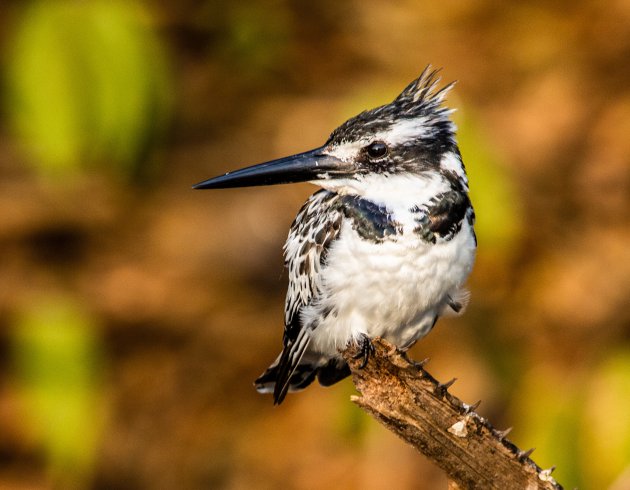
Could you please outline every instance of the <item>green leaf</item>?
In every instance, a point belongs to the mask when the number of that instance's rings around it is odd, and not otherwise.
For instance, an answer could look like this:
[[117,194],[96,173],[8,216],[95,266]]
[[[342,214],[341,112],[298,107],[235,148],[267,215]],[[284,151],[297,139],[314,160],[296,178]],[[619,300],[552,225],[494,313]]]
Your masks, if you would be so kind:
[[129,174],[136,171],[135,166],[141,163],[147,145],[164,126],[168,117],[170,105],[166,59],[156,38],[146,22],[148,18],[134,2],[103,1],[81,2],[64,0],[52,2],[37,1],[25,12],[12,40],[7,75],[9,94],[8,112],[14,128],[38,169],[45,174],[65,174],[81,169],[87,164],[115,164],[114,169]]
[[18,317],[11,332],[11,353],[15,375],[15,383],[24,400],[25,420],[44,450],[52,476],[68,484],[82,481],[91,473],[94,462],[96,446],[103,424],[103,415],[101,395],[102,357],[101,346],[91,319],[72,303],[63,300],[35,302]]

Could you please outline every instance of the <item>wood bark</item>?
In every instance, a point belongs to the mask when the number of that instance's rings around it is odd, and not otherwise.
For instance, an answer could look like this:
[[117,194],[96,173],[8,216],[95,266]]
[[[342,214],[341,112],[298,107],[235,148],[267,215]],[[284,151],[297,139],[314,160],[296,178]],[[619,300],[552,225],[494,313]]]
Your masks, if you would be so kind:
[[450,488],[473,489],[548,489],[563,489],[551,476],[553,469],[543,470],[530,459],[531,451],[521,451],[505,437],[508,431],[498,431],[485,419],[475,412],[476,406],[467,405],[447,391],[452,382],[442,384],[435,380],[424,368],[422,364],[410,361],[404,353],[382,339],[374,339],[374,351],[364,367],[358,347],[351,346],[343,354],[351,369],[354,383],[361,395],[352,397],[352,401],[376,418],[380,422],[435,463],[444,471],[452,484]]

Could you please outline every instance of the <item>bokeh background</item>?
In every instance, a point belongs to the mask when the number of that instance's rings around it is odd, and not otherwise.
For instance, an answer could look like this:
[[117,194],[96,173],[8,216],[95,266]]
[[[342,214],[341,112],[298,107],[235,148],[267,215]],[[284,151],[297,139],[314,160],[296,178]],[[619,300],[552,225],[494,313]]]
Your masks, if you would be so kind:
[[509,438],[522,448],[537,447],[532,457],[542,467],[558,466],[554,476],[568,488],[630,489],[630,36],[630,3],[626,0],[429,2],[256,0],[4,1],[0,4],[0,409],[0,489],[140,489],[361,488],[440,489],[447,485],[440,471],[349,403],[354,389],[349,379],[329,389],[314,386],[274,408],[269,397],[256,394],[251,382],[280,351],[285,283],[281,247],[294,214],[314,188],[308,184],[224,191],[192,191],[190,185],[217,173],[319,146],[335,126],[362,110],[388,102],[429,63],[442,68],[443,81],[460,81],[450,95],[478,218],[479,256],[469,284],[473,298],[465,316],[444,321],[411,351],[414,358],[430,357],[429,370],[440,379],[459,378],[452,391],[467,402],[484,401],[478,410],[500,428],[515,427]]

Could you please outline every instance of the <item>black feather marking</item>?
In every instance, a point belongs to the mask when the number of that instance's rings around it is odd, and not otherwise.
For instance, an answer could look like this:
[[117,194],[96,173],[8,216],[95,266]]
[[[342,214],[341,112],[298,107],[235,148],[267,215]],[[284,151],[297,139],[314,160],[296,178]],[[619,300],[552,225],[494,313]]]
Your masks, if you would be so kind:
[[[339,207],[339,195],[325,190],[321,190],[312,195],[300,210],[291,227],[285,249],[286,259],[285,264],[289,271],[289,284],[285,306],[285,329],[284,344],[286,348],[290,342],[295,341],[302,327],[299,313],[302,308],[315,300],[319,295],[319,277],[321,270],[325,265],[328,251],[339,234],[343,217]],[[298,244],[289,249],[289,242]]]
[[453,300],[453,299],[449,294],[447,297],[447,301],[449,306],[455,313],[459,313],[462,309],[464,305],[461,303],[457,301]]
[[427,205],[421,207],[415,206],[409,211],[418,215],[414,220],[419,224],[413,231],[418,234],[426,241],[432,243],[436,243],[438,237],[447,241],[452,239],[461,229],[463,219],[467,216],[469,223],[474,219],[474,213],[468,195],[464,192],[456,190],[451,190],[444,193],[439,194],[433,198]]
[[[298,365],[289,380],[289,391],[295,391],[303,389],[312,383],[319,371],[319,367],[310,363],[297,364]],[[275,387],[279,374],[279,365],[274,363],[260,376],[256,379],[254,384],[259,391],[267,388],[268,386]]]
[[279,405],[285,398],[291,384],[291,380],[311,340],[310,330],[302,329],[297,336],[296,340],[288,342],[283,350],[278,363],[278,368],[274,390],[274,404]]
[[331,359],[328,363],[318,369],[317,376],[319,383],[323,386],[330,386],[349,376],[351,373],[350,369],[346,362],[342,360]]
[[271,383],[275,383],[277,378],[277,365],[272,365],[262,374],[256,379],[254,383],[257,388],[261,388],[265,385]]
[[297,366],[295,371],[291,377],[289,383],[290,390],[295,391],[300,390],[305,388],[313,382],[318,372],[318,368],[310,364],[301,364]]
[[361,238],[377,243],[381,243],[387,238],[395,235],[401,232],[401,225],[392,219],[391,214],[384,206],[380,206],[371,201],[355,196],[346,195],[340,197],[340,203],[344,216],[351,220],[353,229],[358,233]]

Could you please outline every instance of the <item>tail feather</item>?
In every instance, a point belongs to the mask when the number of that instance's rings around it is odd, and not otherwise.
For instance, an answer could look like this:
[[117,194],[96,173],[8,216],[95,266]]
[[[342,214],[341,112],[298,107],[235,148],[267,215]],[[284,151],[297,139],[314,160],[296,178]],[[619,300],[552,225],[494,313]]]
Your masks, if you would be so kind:
[[340,359],[332,359],[327,363],[318,369],[317,377],[319,382],[322,386],[330,386],[342,380],[351,374],[350,368],[346,362]]
[[[282,370],[280,365],[282,358],[282,353],[271,366],[259,377],[255,380],[255,387],[259,393],[274,393],[274,404],[281,404],[287,393],[299,391],[305,388],[309,385],[317,378],[319,382],[322,386],[330,386],[350,375],[350,371],[348,366],[343,360],[333,359],[323,362],[319,359],[310,359],[304,360],[295,367],[292,374],[284,384],[284,388],[279,390],[278,386],[281,386],[281,382]],[[275,396],[278,392],[282,396]]]
[[[318,367],[309,363],[307,364],[300,364],[295,370],[288,383],[288,392],[292,392],[299,391],[305,388],[313,382],[318,371]],[[279,368],[276,362],[254,381],[256,390],[260,393],[273,393],[278,380]]]
[[307,386],[311,382],[315,375],[312,368],[309,368],[307,363],[299,365],[310,342],[311,338],[309,330],[302,329],[295,340],[286,345],[279,358],[256,382],[257,389],[262,392],[270,391],[273,385],[274,404],[280,404],[284,399],[289,389],[293,387],[296,389]]

